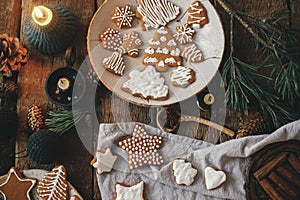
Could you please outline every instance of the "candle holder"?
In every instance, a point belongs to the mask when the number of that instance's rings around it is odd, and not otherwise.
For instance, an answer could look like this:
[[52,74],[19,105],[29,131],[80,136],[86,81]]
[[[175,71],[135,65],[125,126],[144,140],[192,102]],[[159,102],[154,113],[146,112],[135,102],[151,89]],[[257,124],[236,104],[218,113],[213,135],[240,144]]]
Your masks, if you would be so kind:
[[55,55],[65,51],[72,41],[75,35],[76,31],[76,20],[73,14],[63,7],[50,5],[46,7],[42,6],[35,7],[30,20],[26,27],[27,38],[30,45],[34,48],[46,55]]

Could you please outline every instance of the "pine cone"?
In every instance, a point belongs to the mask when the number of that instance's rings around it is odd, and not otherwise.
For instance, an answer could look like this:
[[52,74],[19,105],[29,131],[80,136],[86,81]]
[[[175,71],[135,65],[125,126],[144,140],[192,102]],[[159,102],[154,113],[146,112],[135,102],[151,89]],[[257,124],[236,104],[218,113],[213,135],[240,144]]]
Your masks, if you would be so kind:
[[17,95],[18,93],[18,84],[13,81],[7,81],[4,85],[4,92],[6,96],[10,96]]
[[3,72],[4,76],[11,77],[12,75],[12,71],[19,71],[21,67],[25,65],[27,62],[27,49],[23,47],[18,38],[14,37],[9,37],[8,34],[4,34],[0,35],[0,72]]
[[28,120],[28,124],[32,131],[37,131],[44,127],[44,120],[43,116],[42,109],[39,105],[33,104],[29,107],[28,111],[28,115],[27,116]]
[[267,133],[268,131],[267,121],[266,120],[262,113],[257,112],[254,115],[247,119],[241,124],[240,125],[238,129],[236,138],[240,138],[252,135],[257,135]]

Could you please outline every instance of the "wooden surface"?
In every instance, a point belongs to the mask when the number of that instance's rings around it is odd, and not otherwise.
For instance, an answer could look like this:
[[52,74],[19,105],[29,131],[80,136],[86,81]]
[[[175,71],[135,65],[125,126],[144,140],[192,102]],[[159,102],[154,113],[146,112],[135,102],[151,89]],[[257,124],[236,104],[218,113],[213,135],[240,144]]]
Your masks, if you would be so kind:
[[[46,56],[31,48],[27,43],[25,33],[25,27],[28,21],[33,6],[50,4],[63,6],[73,12],[79,23],[77,35],[74,39],[74,44],[77,50],[76,66],[80,65],[87,55],[86,44],[86,35],[89,23],[97,8],[102,4],[103,0],[67,0],[63,1],[57,0],[0,0],[0,34],[6,32],[13,36],[19,36],[21,40],[29,50],[30,54],[30,58],[28,63],[19,74],[18,81],[20,89],[19,97],[17,106],[20,122],[20,127],[17,139],[3,140],[0,141],[0,175],[5,174],[11,166],[15,166],[20,169],[29,169],[34,168],[51,169],[54,165],[59,163],[65,165],[68,171],[68,179],[78,190],[85,199],[101,199],[96,180],[94,168],[90,167],[89,163],[93,156],[85,147],[76,133],[76,130],[72,130],[67,133],[61,138],[65,144],[61,151],[64,158],[60,161],[51,165],[38,165],[34,163],[27,157],[23,157],[14,153],[26,150],[27,139],[29,135],[26,120],[26,115],[27,107],[33,103],[38,103],[43,107],[45,115],[47,110],[53,108],[53,104],[49,102],[44,91],[44,86],[45,80],[49,73],[54,70],[65,65],[63,53],[54,57]],[[154,126],[156,125],[155,119],[157,111],[156,107],[149,109],[130,104],[112,95],[104,86],[100,86],[97,90],[95,105],[98,117],[100,123],[107,123],[131,121],[137,121],[150,124]],[[251,14],[262,16],[266,16],[275,10],[287,8],[292,12],[299,16],[300,10],[300,3],[296,0],[231,0],[232,4],[237,8]],[[178,133],[187,136],[205,140],[214,143],[223,142],[231,139],[215,130],[208,130],[208,128],[194,123],[184,123]],[[240,25],[236,24],[235,35],[235,47],[239,57],[247,61],[258,62],[253,54],[252,43],[249,35]],[[225,110],[219,110],[217,114],[213,114],[206,112],[201,112],[200,116],[208,118],[212,115],[217,121],[219,116],[226,115],[225,125],[231,129],[236,130],[241,116],[228,108]],[[210,0],[216,7],[221,17],[224,27],[226,35],[228,38],[229,17],[215,1]],[[87,149],[94,151],[95,142],[93,144],[95,130],[91,131],[87,129],[85,134],[91,141],[91,146]],[[184,114],[199,114],[199,110],[191,108]],[[218,85],[218,80],[216,77],[210,85]],[[296,26],[300,24],[299,20],[294,20],[292,25]],[[227,43],[225,58],[228,54],[228,45]],[[187,103],[194,103],[193,100],[187,100]],[[290,2],[289,7],[287,3]]]

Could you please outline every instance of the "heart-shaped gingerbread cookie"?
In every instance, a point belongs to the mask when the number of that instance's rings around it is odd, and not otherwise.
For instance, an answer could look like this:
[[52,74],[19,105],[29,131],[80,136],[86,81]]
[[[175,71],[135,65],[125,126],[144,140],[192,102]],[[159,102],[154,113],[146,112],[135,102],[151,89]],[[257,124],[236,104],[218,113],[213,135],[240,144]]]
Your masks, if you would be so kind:
[[205,170],[205,180],[206,188],[209,190],[215,189],[219,187],[221,185],[226,181],[226,174],[222,171],[218,171],[211,167],[206,167]]

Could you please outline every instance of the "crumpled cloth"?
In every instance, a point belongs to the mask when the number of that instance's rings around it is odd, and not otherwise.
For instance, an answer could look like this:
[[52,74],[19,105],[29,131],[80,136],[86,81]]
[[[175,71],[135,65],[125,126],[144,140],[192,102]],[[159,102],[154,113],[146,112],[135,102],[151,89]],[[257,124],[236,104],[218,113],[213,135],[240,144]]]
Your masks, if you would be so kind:
[[[148,166],[134,170],[129,170],[127,160],[128,154],[118,146],[118,142],[127,136],[132,134],[134,128],[137,123],[100,124],[100,126],[97,149],[111,148],[113,154],[119,156],[112,171],[101,175],[97,174],[97,179],[101,194],[103,200],[112,200],[115,194],[114,189],[114,183],[119,182],[129,185],[139,181],[145,181],[145,193],[148,200],[195,200],[218,199],[234,199],[239,200],[246,199],[245,182],[247,178],[245,172],[250,161],[249,156],[260,150],[269,144],[279,142],[291,140],[300,140],[300,120],[289,124],[268,135],[251,136],[244,138],[231,140],[221,144],[215,145],[202,141],[186,137],[163,132],[159,129],[146,125],[142,125],[147,132],[152,135],[158,135],[163,137],[163,144],[158,151],[164,158],[164,163],[160,166]],[[195,181],[191,186],[185,186],[177,185],[174,178],[172,170],[172,160],[175,158],[183,158],[190,162],[198,171]],[[224,171],[227,176],[226,182],[219,188],[212,190],[207,190],[204,181],[204,169],[208,166]]]

